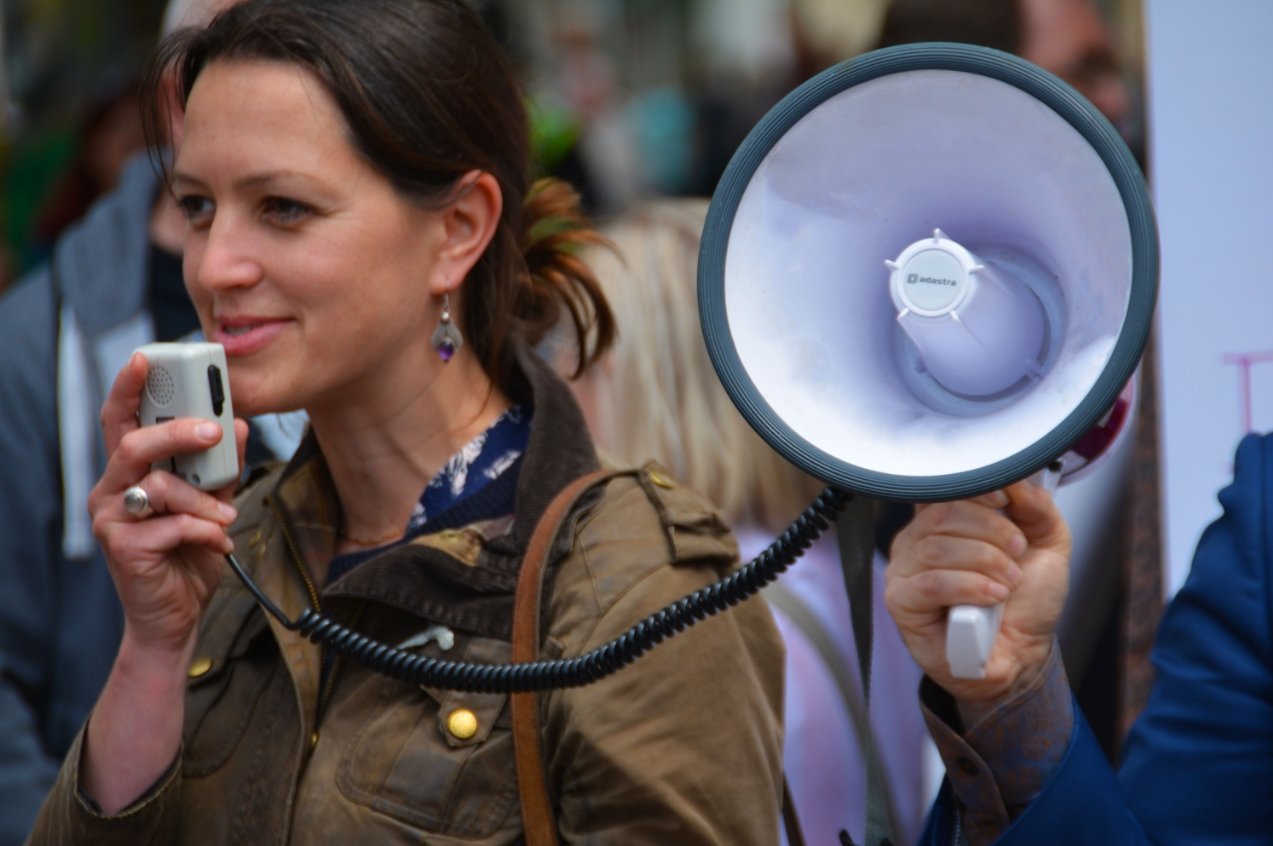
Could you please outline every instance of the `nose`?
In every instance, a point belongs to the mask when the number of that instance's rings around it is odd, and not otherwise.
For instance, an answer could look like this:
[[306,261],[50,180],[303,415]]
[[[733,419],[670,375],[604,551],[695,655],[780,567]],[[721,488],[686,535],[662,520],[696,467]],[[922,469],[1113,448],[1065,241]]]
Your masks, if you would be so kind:
[[187,236],[184,252],[184,269],[187,280],[200,287],[213,292],[254,285],[262,278],[261,265],[256,256],[250,231],[234,219],[233,215],[218,213],[206,229],[191,231]]

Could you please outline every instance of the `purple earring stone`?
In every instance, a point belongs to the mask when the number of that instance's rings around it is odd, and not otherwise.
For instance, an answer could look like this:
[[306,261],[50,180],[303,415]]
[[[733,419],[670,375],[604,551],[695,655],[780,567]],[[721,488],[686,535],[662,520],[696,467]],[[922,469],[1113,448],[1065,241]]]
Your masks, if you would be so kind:
[[443,362],[448,363],[463,344],[463,337],[452,321],[449,308],[449,294],[444,294],[442,308],[439,323],[431,337],[431,342]]

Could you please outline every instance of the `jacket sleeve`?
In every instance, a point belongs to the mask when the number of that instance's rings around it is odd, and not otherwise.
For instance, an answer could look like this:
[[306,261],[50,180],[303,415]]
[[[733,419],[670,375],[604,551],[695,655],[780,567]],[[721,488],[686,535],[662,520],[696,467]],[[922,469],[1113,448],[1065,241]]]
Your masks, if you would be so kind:
[[[1150,843],[1125,798],[1117,777],[1088,724],[1075,705],[1074,731],[1063,759],[1045,788],[1011,825],[994,843],[998,846],[1068,846],[1081,843],[1115,843],[1126,846]],[[960,816],[949,779],[942,786],[920,843],[924,846],[952,846]]]
[[[1233,482],[1219,495],[1224,514],[1205,531],[1196,549],[1189,577],[1165,613],[1154,650],[1155,686],[1128,739],[1117,780],[1080,714],[1068,752],[1048,785],[996,843],[1041,845],[1097,842],[1183,846],[1200,843],[1254,844],[1266,842],[1273,825],[1273,805],[1267,801],[1273,780],[1273,591],[1269,578],[1273,543],[1273,437],[1247,436],[1238,447]],[[944,789],[931,817],[924,843],[951,844],[955,809],[949,789]]]
[[0,470],[0,539],[0,704],[0,843],[19,843],[28,833],[37,808],[55,778],[59,761],[45,749],[40,714],[51,698],[52,645],[57,642],[53,594],[59,551],[55,546],[61,516],[57,458],[54,440],[57,429],[54,370],[36,365],[53,360],[51,335],[56,323],[47,273],[20,280],[0,302]]
[[[589,686],[553,692],[545,697],[547,766],[564,843],[634,846],[715,844],[769,846],[777,842],[782,791],[781,714],[783,647],[764,599],[753,598],[675,635],[612,676]],[[662,526],[643,517],[654,513],[649,506],[601,513],[583,531],[582,549],[567,559],[555,582],[552,605],[556,647],[566,654],[583,653],[616,637],[647,616],[722,576],[736,558],[736,550],[718,515],[691,499],[678,501],[678,492],[659,491]],[[634,486],[625,495],[633,506],[647,495]]]
[[115,816],[105,816],[79,789],[80,765],[86,732],[82,730],[69,752],[52,790],[44,801],[27,846],[75,846],[80,843],[98,846],[143,846],[173,843],[176,837],[178,808],[180,797],[180,757],[147,793]]
[[1170,846],[1208,842],[1263,843],[1273,827],[1273,695],[1273,586],[1270,582],[1273,545],[1273,435],[1245,437],[1237,449],[1233,482],[1219,495],[1223,515],[1204,532],[1198,544],[1188,578],[1167,611],[1155,645],[1154,660],[1156,682],[1145,710],[1128,738],[1120,774],[1132,808],[1156,843]]

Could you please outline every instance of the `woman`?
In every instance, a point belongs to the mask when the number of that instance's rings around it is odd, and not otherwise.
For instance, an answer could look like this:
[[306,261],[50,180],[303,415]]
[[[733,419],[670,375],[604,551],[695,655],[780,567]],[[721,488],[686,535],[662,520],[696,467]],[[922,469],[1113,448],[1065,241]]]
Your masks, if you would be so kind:
[[[512,594],[528,538],[551,497],[598,462],[568,388],[528,350],[566,308],[584,333],[583,315],[595,315],[601,349],[612,335],[612,319],[593,278],[572,253],[589,235],[574,225],[573,195],[557,184],[529,192],[526,121],[518,88],[480,20],[459,0],[250,0],[163,45],[150,76],[176,73],[185,103],[184,134],[168,176],[189,221],[184,273],[206,335],[225,346],[236,413],[304,408],[311,428],[291,464],[256,474],[242,491],[200,492],[151,464],[213,443],[197,419],[138,428],[135,415],[147,365],[136,356],[120,374],[101,413],[109,463],[89,502],[125,611],[125,635],[109,679],[40,816],[34,842],[515,843],[523,836],[506,697],[421,688],[333,657],[266,617],[234,578],[221,578],[223,555],[231,549],[290,618],[314,606],[376,639],[433,656],[494,664],[508,660]],[[780,800],[781,645],[762,605],[748,603],[656,648],[630,668],[592,686],[546,693],[539,700],[545,770],[556,825],[565,843],[773,843]],[[664,477],[644,471],[618,476],[581,504],[555,548],[542,640],[550,657],[584,653],[733,566],[733,542],[713,508]],[[142,488],[150,508],[137,518],[125,508],[125,491]]]

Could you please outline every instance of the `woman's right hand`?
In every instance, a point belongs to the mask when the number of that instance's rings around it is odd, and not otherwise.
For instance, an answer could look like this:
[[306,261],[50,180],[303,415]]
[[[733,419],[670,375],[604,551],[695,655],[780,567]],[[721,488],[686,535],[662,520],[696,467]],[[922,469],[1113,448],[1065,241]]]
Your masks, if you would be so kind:
[[[219,583],[225,556],[233,547],[226,530],[236,515],[230,503],[235,485],[210,493],[195,488],[169,472],[152,470],[152,464],[173,455],[197,452],[216,443],[223,433],[219,424],[193,419],[179,419],[143,428],[136,417],[149,366],[142,355],[136,353],[116,378],[100,414],[108,458],[106,470],[89,495],[89,507],[95,535],[103,548],[125,615],[125,636],[137,646],[168,652],[182,652],[189,646],[202,613]],[[151,509],[139,517],[126,510],[124,492],[132,486],[140,486],[146,493]],[[246,439],[246,422],[235,421],[241,466]]]

